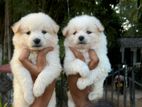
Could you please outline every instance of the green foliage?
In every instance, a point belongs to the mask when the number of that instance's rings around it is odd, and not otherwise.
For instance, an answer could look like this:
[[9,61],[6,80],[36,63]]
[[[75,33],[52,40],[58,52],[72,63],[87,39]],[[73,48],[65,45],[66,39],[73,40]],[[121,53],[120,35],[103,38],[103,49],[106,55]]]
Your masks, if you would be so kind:
[[2,64],[8,64],[10,62],[8,61],[10,60],[6,59],[2,61]]
[[[34,7],[37,5],[33,5],[33,2],[30,0],[9,0],[9,1],[11,4],[12,13],[13,19],[14,22],[18,20],[20,20],[18,19],[29,13],[34,12],[35,12],[37,7]],[[31,5],[32,4],[32,7]]]
[[[23,16],[29,13],[34,12],[44,12],[48,14],[60,25],[61,29],[65,26],[70,19],[75,16],[84,14],[93,15],[100,19],[105,28],[105,32],[107,36],[109,42],[108,46],[110,47],[114,47],[117,45],[116,42],[117,38],[121,37],[123,35],[127,36],[131,34],[135,35],[139,34],[135,32],[138,28],[140,32],[141,30],[141,24],[137,25],[141,20],[142,16],[142,6],[140,2],[139,1],[139,6],[138,8],[137,1],[138,0],[125,0],[121,1],[117,0],[115,1],[101,0],[27,0],[8,0],[12,19],[11,25],[12,24],[18,20]],[[128,30],[130,31],[123,30],[123,26],[121,25],[127,20],[129,20],[129,23],[133,25],[131,29]],[[59,43],[61,46],[61,50],[64,50],[63,45],[63,39],[61,31],[59,33],[59,39],[60,39]],[[121,13],[117,14],[114,8],[119,7],[120,12]],[[61,54],[62,58],[63,54]]]
[[[105,28],[105,32],[108,38],[109,43],[108,47],[115,47],[116,45],[116,39],[123,35],[128,36],[137,35],[141,35],[141,24],[138,23],[142,23],[142,5],[141,0],[113,0],[115,1],[109,0],[111,1],[105,0],[21,0],[7,0],[9,4],[9,8],[11,16],[11,21],[10,23],[12,24],[18,20],[23,16],[29,13],[34,12],[44,12],[48,14],[60,25],[62,29],[72,17],[83,14],[94,15],[101,20]],[[129,20],[129,22],[132,26],[128,31],[124,30],[123,31],[122,24],[127,20]],[[117,14],[114,8],[118,7],[120,12],[121,13]],[[3,3],[6,0],[1,0],[0,3],[1,6],[4,6]],[[61,47],[63,44],[63,40],[60,41]],[[138,28],[140,33],[136,32]],[[60,36],[62,35],[60,30],[59,34]],[[64,37],[60,37],[61,40]],[[0,13],[2,14],[3,13],[4,11]],[[0,8],[3,10],[1,7]]]
[[1,96],[0,97],[0,107],[2,107],[2,103]]
[[[0,107],[4,107],[8,107],[8,103],[4,104],[4,106],[2,104],[2,99],[0,95]],[[13,105],[9,106],[12,107],[12,106]]]
[[118,7],[120,11],[119,15],[122,17],[119,17],[123,20],[125,21],[123,22],[128,22],[125,25],[126,30],[124,30],[123,35],[125,37],[142,37],[142,3],[140,1],[142,0],[124,0],[120,2],[119,1]]
[[69,8],[69,15],[70,16],[66,17],[65,22],[67,23],[71,18],[75,16],[84,14],[93,15],[100,19],[100,20],[104,26],[105,28],[105,32],[107,36],[109,42],[108,45],[110,47],[115,47],[117,42],[116,41],[118,37],[120,37],[121,34],[122,36],[122,30],[123,30],[121,26],[122,22],[122,21],[118,15],[116,13],[110,6],[107,2],[104,2],[104,0],[85,0],[87,1],[80,0],[76,1],[74,0],[70,0],[69,5],[70,3]]

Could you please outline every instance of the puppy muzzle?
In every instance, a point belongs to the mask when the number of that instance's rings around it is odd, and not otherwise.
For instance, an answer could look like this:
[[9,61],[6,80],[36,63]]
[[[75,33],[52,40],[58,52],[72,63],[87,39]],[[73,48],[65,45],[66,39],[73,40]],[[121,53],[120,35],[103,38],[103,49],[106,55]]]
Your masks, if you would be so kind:
[[33,43],[32,47],[34,48],[38,48],[42,47],[41,39],[37,38],[35,38],[34,40],[33,38]]
[[86,44],[86,42],[85,37],[81,35],[81,36],[78,37],[78,44]]

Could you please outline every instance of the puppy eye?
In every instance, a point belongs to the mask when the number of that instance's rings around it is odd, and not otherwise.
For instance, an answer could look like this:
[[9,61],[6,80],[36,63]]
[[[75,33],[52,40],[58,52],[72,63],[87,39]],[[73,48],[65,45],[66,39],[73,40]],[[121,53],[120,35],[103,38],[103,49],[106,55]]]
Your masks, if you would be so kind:
[[78,32],[76,31],[72,34],[74,35]]
[[90,31],[85,32],[88,34],[89,34],[93,33]]
[[25,33],[28,35],[30,35],[31,31],[29,31]]
[[42,29],[42,33],[45,34],[48,32],[44,30],[43,31]]

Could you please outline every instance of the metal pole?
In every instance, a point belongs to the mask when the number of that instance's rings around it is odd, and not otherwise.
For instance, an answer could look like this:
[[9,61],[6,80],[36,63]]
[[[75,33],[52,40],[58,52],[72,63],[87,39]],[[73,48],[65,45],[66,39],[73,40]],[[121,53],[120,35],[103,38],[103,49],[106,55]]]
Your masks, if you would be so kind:
[[113,102],[114,90],[114,85],[115,85],[113,81],[114,77],[113,79],[114,76],[112,76],[111,79],[112,82],[110,83],[112,84],[111,87],[111,101]]
[[132,69],[132,107],[135,107],[135,80],[134,71]]
[[125,67],[124,70],[125,70],[124,79],[124,107],[127,107],[127,93],[128,81],[127,69],[128,71],[127,66],[128,65],[123,66]]
[[104,87],[105,85],[104,90],[105,88],[105,92],[104,95],[106,101],[107,99],[107,90],[108,92],[107,87],[108,83],[107,85],[107,79],[106,79],[105,83]]

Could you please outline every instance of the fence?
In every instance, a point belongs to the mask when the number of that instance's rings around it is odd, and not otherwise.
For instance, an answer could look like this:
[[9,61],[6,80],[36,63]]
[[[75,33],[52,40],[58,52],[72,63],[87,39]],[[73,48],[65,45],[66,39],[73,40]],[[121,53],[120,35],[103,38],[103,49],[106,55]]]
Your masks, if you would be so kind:
[[[137,67],[127,68],[129,67],[125,66],[124,67],[117,70],[112,71],[109,75],[105,81],[104,86],[104,97],[105,99],[115,103],[116,105],[116,107],[141,107],[142,101],[142,83],[141,83],[137,80],[142,79],[142,72],[141,70],[140,72],[141,74],[139,74]],[[8,105],[5,107],[9,107],[11,106],[12,98],[12,80],[5,74],[7,73],[0,73],[0,94],[2,105],[1,107],[4,107],[5,103],[6,104]],[[65,107],[67,104],[67,98],[66,94],[67,88],[67,84],[65,75],[62,73],[56,84],[57,97],[57,101],[58,107]],[[140,96],[141,100],[141,104],[137,104],[137,100],[136,96]]]
[[0,73],[0,107],[11,107],[12,99],[12,92],[13,94],[12,85],[12,79],[10,77],[11,74],[9,75],[5,73]]
[[[137,81],[138,80],[142,79],[142,71],[135,66],[134,66],[130,68],[126,67],[128,66],[123,66],[125,67],[119,69],[119,70],[112,72],[107,78],[104,84],[104,97],[106,100],[110,100],[110,101],[115,103],[116,105],[116,107],[141,107],[142,105],[142,103],[139,104],[139,102],[142,102],[142,83]],[[141,101],[138,102],[136,98],[136,95]],[[137,76],[137,80],[136,78]],[[136,75],[137,74],[139,75]]]

